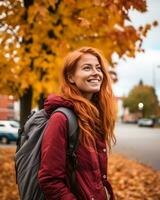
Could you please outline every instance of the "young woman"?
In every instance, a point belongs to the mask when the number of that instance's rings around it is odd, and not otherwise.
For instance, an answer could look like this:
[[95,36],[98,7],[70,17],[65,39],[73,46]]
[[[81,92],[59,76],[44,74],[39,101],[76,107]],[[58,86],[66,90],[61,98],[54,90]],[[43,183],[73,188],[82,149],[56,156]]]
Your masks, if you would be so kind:
[[67,130],[67,120],[63,113],[58,112],[52,115],[49,121],[42,141],[41,157],[41,165],[38,176],[41,189],[44,193],[47,200],[115,200],[114,195],[110,184],[107,179],[107,174],[108,152],[111,148],[111,143],[116,141],[113,133],[114,125],[115,125],[116,113],[115,99],[111,87],[111,83],[109,75],[107,71],[107,64],[103,56],[97,49],[89,47],[83,47],[68,54],[65,60],[62,75],[62,79],[61,96],[51,95],[46,99],[44,106],[46,111],[50,116],[54,109],[62,106],[72,109],[78,117],[78,122],[80,134],[79,137],[79,143],[77,151],[78,165],[76,172],[76,186],[77,192],[75,196],[71,191],[68,174],[69,174],[67,166],[69,164],[66,158]]

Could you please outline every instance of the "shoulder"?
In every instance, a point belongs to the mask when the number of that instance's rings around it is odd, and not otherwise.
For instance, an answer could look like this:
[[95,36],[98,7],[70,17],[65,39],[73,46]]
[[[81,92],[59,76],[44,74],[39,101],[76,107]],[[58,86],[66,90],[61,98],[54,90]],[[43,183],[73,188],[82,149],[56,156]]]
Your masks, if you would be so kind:
[[61,112],[57,112],[53,114],[52,114],[49,120],[48,121],[45,131],[44,137],[43,138],[43,142],[44,144],[47,140],[47,144],[51,142],[52,143],[54,143],[56,141],[58,142],[60,140],[64,140],[65,138],[65,137],[67,130],[67,120],[66,116],[62,113]]
[[68,112],[67,110],[63,110],[63,108],[61,112],[61,110],[57,110],[56,112],[52,114],[49,120],[48,119],[47,130],[51,131],[49,130],[51,130],[55,132],[56,131],[62,131],[63,133],[67,131],[68,128],[72,130],[72,128],[76,126],[76,125],[74,126],[73,124],[76,124],[76,119],[72,114],[72,112]]
[[67,119],[67,118],[65,114],[59,111],[56,111],[58,112],[53,113],[50,118],[49,121],[49,122],[53,123],[53,122],[57,124],[64,124],[65,123],[66,125]]

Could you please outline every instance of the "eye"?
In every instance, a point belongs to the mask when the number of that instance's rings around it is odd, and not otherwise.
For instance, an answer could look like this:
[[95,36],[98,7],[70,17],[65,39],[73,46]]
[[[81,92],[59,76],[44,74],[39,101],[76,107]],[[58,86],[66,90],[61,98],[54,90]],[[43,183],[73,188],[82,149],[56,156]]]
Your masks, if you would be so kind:
[[98,70],[96,71],[102,71],[102,67],[100,66],[99,65],[96,69]]
[[87,71],[90,70],[91,67],[88,65],[84,66],[83,69]]

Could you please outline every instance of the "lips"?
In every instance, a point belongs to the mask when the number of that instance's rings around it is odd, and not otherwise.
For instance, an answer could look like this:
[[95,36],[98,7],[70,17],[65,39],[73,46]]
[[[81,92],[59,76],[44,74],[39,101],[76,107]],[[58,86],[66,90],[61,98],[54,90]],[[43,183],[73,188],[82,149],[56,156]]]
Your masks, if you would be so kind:
[[97,83],[100,82],[100,79],[90,79],[86,81],[93,83]]

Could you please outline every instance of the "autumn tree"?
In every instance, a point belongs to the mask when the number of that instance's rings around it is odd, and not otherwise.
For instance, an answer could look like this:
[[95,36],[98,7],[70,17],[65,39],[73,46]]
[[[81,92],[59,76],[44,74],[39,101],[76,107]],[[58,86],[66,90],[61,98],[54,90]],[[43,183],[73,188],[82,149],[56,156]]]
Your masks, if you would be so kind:
[[140,84],[138,85],[133,87],[133,88],[129,93],[129,95],[125,98],[123,100],[123,105],[124,107],[128,107],[130,112],[132,113],[136,113],[139,111],[138,106],[139,103],[143,103],[143,110],[142,108],[143,117],[147,117],[156,116],[158,113],[159,108],[158,103],[158,99],[156,95],[155,90],[152,86]]
[[0,52],[1,61],[0,70],[0,92],[6,94],[12,94],[15,98],[20,99],[21,111],[21,125],[25,121],[27,116],[30,111],[32,106],[32,102],[38,102],[44,96],[49,93],[58,91],[59,81],[59,75],[62,59],[67,52],[81,46],[91,46],[101,48],[110,63],[113,67],[112,54],[115,53],[120,57],[125,56],[134,57],[136,51],[142,51],[141,47],[143,39],[151,25],[147,25],[136,29],[132,24],[129,17],[129,9],[135,9],[140,12],[146,12],[146,0],[117,0],[113,1],[107,0],[85,0],[83,1],[77,0],[4,0],[0,2]]

